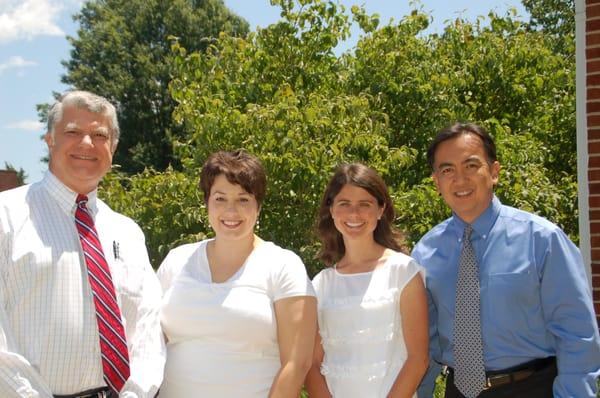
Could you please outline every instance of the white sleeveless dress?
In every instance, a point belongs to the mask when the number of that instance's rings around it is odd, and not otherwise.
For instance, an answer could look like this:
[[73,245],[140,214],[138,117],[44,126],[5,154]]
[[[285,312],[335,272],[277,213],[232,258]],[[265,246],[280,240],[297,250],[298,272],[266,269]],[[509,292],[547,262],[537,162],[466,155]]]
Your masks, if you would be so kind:
[[407,357],[407,353],[401,325],[400,296],[403,289],[410,280],[417,275],[424,279],[424,270],[412,258],[401,253],[396,253],[387,259],[385,263],[371,272],[351,274],[342,274],[334,268],[323,269],[312,281],[318,298],[318,312],[319,328],[325,355],[320,369],[334,398],[368,398],[386,397]]

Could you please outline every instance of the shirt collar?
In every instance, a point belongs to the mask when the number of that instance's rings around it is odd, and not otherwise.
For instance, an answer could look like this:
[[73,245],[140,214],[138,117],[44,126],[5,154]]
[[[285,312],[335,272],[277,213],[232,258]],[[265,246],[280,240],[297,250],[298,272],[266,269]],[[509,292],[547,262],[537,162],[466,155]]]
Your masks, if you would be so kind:
[[[487,208],[471,225],[473,228],[474,233],[485,238],[489,233],[500,213],[501,207],[501,203],[497,197],[494,194],[492,200]],[[467,224],[453,212],[453,222],[461,238]]]
[[[59,207],[68,214],[74,214],[76,206],[76,198],[78,194],[70,189],[57,178],[49,169],[45,174],[41,182],[42,185],[46,190],[52,199],[54,199]],[[94,215],[97,213],[97,188],[91,192],[87,193],[88,200],[87,205],[89,211]]]

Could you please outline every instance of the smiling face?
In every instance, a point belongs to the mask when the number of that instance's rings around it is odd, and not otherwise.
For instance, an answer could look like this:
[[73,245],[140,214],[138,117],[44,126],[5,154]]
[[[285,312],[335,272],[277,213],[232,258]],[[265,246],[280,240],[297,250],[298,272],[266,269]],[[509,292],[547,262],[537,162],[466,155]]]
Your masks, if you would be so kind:
[[210,191],[210,195],[207,202],[209,222],[216,235],[217,239],[237,240],[253,238],[254,229],[259,213],[259,206],[254,196],[243,189],[240,185],[230,183],[222,173],[215,178]]
[[481,138],[474,134],[466,133],[440,143],[435,152],[434,163],[434,172],[432,176],[438,190],[448,205],[458,217],[467,223],[472,223],[487,209],[493,197],[493,190],[498,181],[500,166],[497,161],[489,163]]
[[333,200],[330,210],[336,229],[341,233],[345,240],[351,239],[368,238],[373,239],[373,232],[377,226],[378,221],[384,212],[384,207],[379,205],[376,198],[366,190],[351,184],[345,184]]
[[54,126],[54,134],[48,133],[44,136],[49,150],[49,169],[59,180],[76,193],[86,194],[94,190],[102,178],[111,169],[113,150],[112,140],[109,120],[104,115],[67,105],[63,110],[61,119]]

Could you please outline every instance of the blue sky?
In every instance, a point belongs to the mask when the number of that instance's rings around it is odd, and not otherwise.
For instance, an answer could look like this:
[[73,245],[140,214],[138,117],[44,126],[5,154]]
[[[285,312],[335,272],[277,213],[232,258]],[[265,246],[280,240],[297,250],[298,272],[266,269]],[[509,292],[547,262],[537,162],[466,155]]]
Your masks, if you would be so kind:
[[[37,119],[36,104],[52,101],[52,91],[61,92],[69,88],[59,82],[65,71],[61,64],[62,60],[68,59],[70,48],[65,35],[75,35],[77,27],[70,17],[81,8],[82,0],[0,0],[0,170],[7,161],[18,169],[23,168],[28,175],[27,182],[34,182],[40,178],[47,166],[39,160],[47,153],[45,144],[40,138],[46,129]],[[515,8],[520,16],[527,15],[519,0],[421,0],[420,6],[433,16],[432,32],[441,32],[446,21],[461,17],[472,20],[481,15],[486,15],[492,10],[502,15],[510,8]],[[225,5],[248,21],[252,29],[258,26],[265,26],[279,19],[278,8],[270,6],[269,0],[225,0]],[[342,0],[348,10],[352,4],[363,4],[369,13],[378,13],[383,24],[393,18],[398,21],[413,8],[408,0]],[[350,40],[344,44],[342,50],[352,48],[358,37],[355,32]]]

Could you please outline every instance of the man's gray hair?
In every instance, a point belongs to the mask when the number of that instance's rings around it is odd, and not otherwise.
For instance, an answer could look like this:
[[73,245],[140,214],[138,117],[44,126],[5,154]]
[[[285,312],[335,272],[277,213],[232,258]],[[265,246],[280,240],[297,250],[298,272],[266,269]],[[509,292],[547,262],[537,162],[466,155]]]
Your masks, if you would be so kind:
[[105,98],[87,91],[77,90],[73,91],[69,91],[60,96],[57,100],[51,107],[48,113],[47,122],[47,130],[54,140],[54,126],[61,121],[63,114],[63,108],[70,106],[80,109],[84,109],[92,113],[100,114],[104,116],[108,119],[111,132],[111,141],[113,152],[119,140],[120,132],[116,112],[116,108]]

